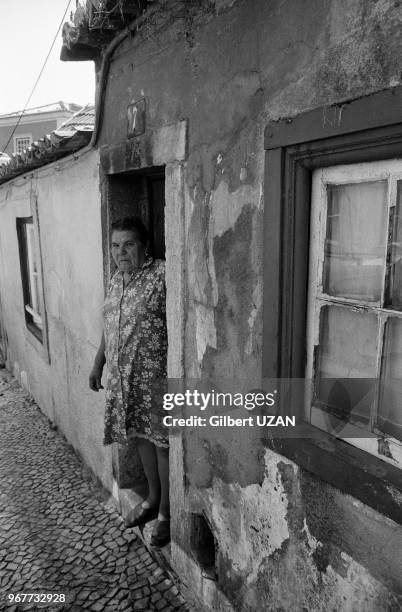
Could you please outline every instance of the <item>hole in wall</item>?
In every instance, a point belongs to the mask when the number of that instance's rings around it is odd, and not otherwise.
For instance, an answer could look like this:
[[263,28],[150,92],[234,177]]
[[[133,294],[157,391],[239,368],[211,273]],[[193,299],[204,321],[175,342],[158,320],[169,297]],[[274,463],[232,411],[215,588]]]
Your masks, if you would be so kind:
[[203,577],[214,580],[217,580],[216,565],[216,561],[217,543],[208,522],[203,514],[197,514],[193,513],[191,517],[190,546],[194,558],[201,568]]

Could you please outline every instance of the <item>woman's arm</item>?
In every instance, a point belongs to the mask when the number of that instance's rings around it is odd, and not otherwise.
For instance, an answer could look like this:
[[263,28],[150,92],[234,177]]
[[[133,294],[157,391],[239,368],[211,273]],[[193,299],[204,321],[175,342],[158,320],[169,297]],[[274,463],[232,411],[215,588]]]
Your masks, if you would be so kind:
[[103,388],[101,381],[103,370],[106,361],[105,354],[105,340],[104,333],[102,333],[101,341],[95,358],[93,367],[89,376],[89,385],[90,389],[97,392]]

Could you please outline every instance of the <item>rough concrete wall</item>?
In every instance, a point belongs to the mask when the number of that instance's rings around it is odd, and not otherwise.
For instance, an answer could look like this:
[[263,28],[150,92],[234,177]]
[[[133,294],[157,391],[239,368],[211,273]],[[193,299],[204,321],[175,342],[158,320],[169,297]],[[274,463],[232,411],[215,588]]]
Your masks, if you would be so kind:
[[[124,42],[115,53],[107,90],[101,142],[106,145],[126,140],[126,105],[145,96],[147,108],[146,129],[148,133],[184,118],[189,120],[188,151],[184,170],[185,206],[185,275],[186,289],[185,372],[188,377],[211,376],[214,380],[224,377],[251,384],[261,371],[262,313],[263,130],[269,120],[292,115],[317,106],[342,101],[399,84],[402,51],[400,3],[393,0],[312,0],[304,3],[297,0],[217,0],[213,2],[186,2],[180,16],[153,34],[154,23],[147,24],[136,39]],[[224,609],[229,599],[238,610],[387,610],[398,609],[396,594],[401,592],[401,528],[294,466],[289,461],[265,449],[251,430],[231,433],[222,441],[217,432],[205,438],[195,433],[184,447],[187,497],[196,499],[199,511],[204,510],[214,528],[218,546],[217,563],[219,571],[217,588],[206,586],[183,538],[184,553],[174,560],[203,597],[208,589],[210,605]],[[359,542],[352,542],[351,533],[358,533]],[[188,525],[183,507],[183,523]],[[393,542],[388,549],[382,543]]]
[[[40,407],[57,426],[108,488],[112,489],[110,448],[102,447],[104,396],[90,391],[88,387],[88,376],[99,342],[102,328],[101,311],[103,299],[102,258],[99,181],[99,152],[91,152],[78,159],[68,158],[4,185],[0,189],[1,211],[0,235],[1,255],[1,287],[4,323],[8,335],[9,364],[17,373],[25,372],[23,380]],[[32,344],[25,324],[15,217],[29,215],[36,197],[38,209],[45,299],[48,328],[50,364]]]
[[[401,530],[390,520],[383,520],[376,512],[317,479],[267,450],[265,458],[265,475],[261,485],[256,484],[241,488],[236,484],[229,485],[217,479],[208,491],[208,500],[206,508],[219,539],[218,574],[225,577],[225,585],[222,590],[229,597],[234,593],[235,609],[248,610],[314,610],[371,611],[400,609],[400,598],[401,552]],[[219,602],[219,596],[215,595],[215,602]]]

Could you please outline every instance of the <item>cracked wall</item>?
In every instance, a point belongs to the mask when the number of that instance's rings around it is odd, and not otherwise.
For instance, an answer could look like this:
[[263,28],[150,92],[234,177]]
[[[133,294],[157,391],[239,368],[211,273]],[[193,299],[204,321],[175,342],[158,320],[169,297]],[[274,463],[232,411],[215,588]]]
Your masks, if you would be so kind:
[[[264,171],[263,131],[268,121],[339,102],[401,84],[402,48],[400,3],[393,0],[312,0],[306,4],[295,0],[223,0],[194,4],[146,26],[131,40],[126,40],[115,53],[108,83],[100,142],[103,147],[127,141],[126,112],[129,103],[146,97],[146,138],[166,125],[172,125],[185,118],[188,122],[188,137],[183,167],[184,212],[182,221],[166,207],[166,225],[176,227],[182,249],[183,267],[176,267],[183,287],[184,353],[170,356],[171,362],[181,362],[188,378],[236,379],[237,383],[253,385],[260,378],[262,353],[263,219]],[[173,547],[173,562],[210,608],[245,610],[397,610],[401,605],[401,528],[264,447],[259,434],[250,429],[246,431],[187,432],[183,440],[173,440],[175,464],[172,482],[181,495]],[[218,581],[212,584],[203,578],[193,556],[187,534],[191,512],[204,512],[216,535]],[[176,269],[167,261],[172,287]],[[176,309],[173,298],[167,308]],[[358,542],[352,540],[357,528]]]

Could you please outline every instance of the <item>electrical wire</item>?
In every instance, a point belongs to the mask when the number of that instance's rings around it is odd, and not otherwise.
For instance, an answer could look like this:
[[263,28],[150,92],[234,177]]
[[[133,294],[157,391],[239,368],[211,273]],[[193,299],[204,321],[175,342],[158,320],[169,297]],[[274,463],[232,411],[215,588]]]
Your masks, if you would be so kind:
[[23,116],[42,75],[45,68],[50,55],[52,51],[65,18],[68,10],[72,0],[68,0],[67,5],[51,45],[34,85],[21,113],[18,118],[16,125],[14,127],[6,144],[5,147],[0,149],[2,151],[6,150],[15,132],[18,127]]

